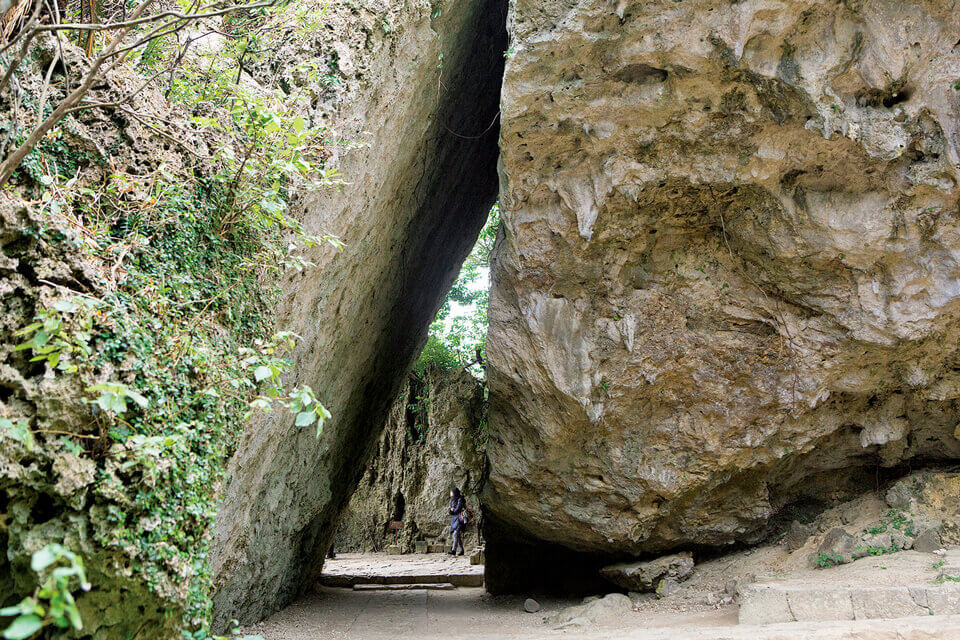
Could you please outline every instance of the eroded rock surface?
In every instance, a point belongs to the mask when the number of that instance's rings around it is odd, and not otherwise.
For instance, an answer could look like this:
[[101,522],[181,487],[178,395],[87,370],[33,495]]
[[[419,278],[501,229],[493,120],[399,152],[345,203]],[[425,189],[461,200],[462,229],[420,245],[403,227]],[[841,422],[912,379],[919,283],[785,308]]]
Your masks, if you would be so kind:
[[[279,328],[302,336],[294,355],[294,384],[309,383],[333,415],[321,439],[310,429],[295,426],[293,417],[271,414],[249,426],[229,470],[230,478],[216,524],[213,566],[216,571],[215,626],[225,628],[229,619],[260,620],[315,583],[339,517],[362,475],[410,365],[425,341],[427,328],[483,224],[496,195],[496,112],[504,45],[504,8],[500,3],[475,0],[435,6],[425,1],[387,3],[368,1],[330,5],[325,17],[326,30],[315,33],[315,41],[296,42],[292,59],[334,42],[338,92],[335,103],[320,105],[345,146],[327,161],[327,169],[337,169],[345,182],[341,189],[308,194],[303,200],[300,215],[307,233],[333,233],[345,243],[343,251],[318,246],[308,258],[318,266],[283,282],[284,297],[277,314]],[[293,66],[282,69],[292,83],[304,83]]]
[[960,226],[957,185],[960,133],[960,10],[950,2],[877,0],[850,2],[630,2],[514,0],[509,18],[511,45],[503,89],[501,199],[504,230],[495,254],[488,348],[491,408],[490,475],[484,502],[508,534],[588,552],[640,554],[690,544],[720,545],[757,539],[778,508],[804,494],[826,495],[828,484],[859,465],[893,466],[913,457],[957,458],[960,379],[956,370],[960,300]]
[[[450,518],[448,514],[450,488],[455,485],[462,491],[469,506],[478,514],[479,494],[484,479],[486,460],[482,447],[481,424],[484,418],[484,392],[482,384],[463,369],[427,371],[422,377],[412,376],[394,405],[377,447],[377,451],[340,521],[335,544],[337,551],[383,551],[398,540],[403,552],[415,552],[415,541],[448,545]],[[478,543],[478,528],[475,523],[465,531],[464,544],[468,549]],[[386,527],[390,521],[402,521],[405,527],[397,535]]]
[[601,575],[619,586],[632,591],[648,591],[656,589],[661,581],[669,579],[679,582],[689,577],[695,567],[691,553],[681,553],[658,558],[654,560],[629,563],[618,563],[604,567],[601,571]]

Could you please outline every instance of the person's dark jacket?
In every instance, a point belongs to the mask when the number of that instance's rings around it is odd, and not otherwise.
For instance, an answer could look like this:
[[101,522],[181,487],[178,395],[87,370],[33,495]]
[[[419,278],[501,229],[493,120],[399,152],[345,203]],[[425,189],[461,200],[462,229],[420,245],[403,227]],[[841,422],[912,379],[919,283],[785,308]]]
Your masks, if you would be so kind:
[[464,497],[460,496],[452,499],[450,504],[449,513],[452,516],[450,530],[453,532],[462,529],[463,525],[460,518],[460,515],[466,507]]

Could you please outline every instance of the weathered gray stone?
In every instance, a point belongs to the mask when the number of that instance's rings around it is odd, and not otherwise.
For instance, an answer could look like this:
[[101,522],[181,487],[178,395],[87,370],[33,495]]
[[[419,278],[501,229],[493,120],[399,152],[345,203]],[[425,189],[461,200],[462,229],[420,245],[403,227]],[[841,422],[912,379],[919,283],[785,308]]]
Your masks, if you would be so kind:
[[541,611],[541,605],[535,600],[531,598],[527,598],[524,603],[524,611],[528,613],[535,613]]
[[843,529],[836,527],[826,533],[811,560],[815,563],[823,556],[827,556],[832,560],[840,564],[849,562],[857,556],[859,543],[858,539]]
[[664,598],[676,593],[680,588],[679,581],[673,577],[666,577],[658,581],[655,591],[658,598]]
[[938,585],[924,584],[897,587],[877,586],[848,587],[844,586],[812,584],[805,588],[795,586],[785,587],[775,583],[764,585],[750,585],[740,589],[738,596],[740,604],[739,617],[740,624],[768,624],[795,621],[808,621],[857,620],[938,615],[954,615],[960,612],[960,586],[954,583]]
[[925,615],[929,614],[927,608],[921,606],[915,601],[907,587],[894,587],[878,588],[864,587],[851,589],[850,593],[855,619],[893,618]]
[[[403,550],[412,550],[417,539],[443,544],[450,544],[449,490],[453,486],[458,486],[472,510],[479,512],[479,493],[484,475],[486,460],[478,445],[479,427],[484,418],[483,385],[463,369],[426,371],[422,379],[413,375],[395,402],[373,458],[340,521],[334,547],[343,551],[380,551],[397,538]],[[464,531],[464,543],[468,552],[479,542],[478,527],[475,521]],[[389,521],[402,521],[405,527],[398,532],[387,530]]]
[[811,589],[805,590],[786,591],[787,598],[790,610],[794,619],[798,621],[850,620],[855,618],[853,604],[848,594],[844,592]]
[[793,616],[788,603],[786,592],[781,589],[772,588],[768,585],[752,584],[743,586],[738,589],[737,600],[739,604],[738,621],[742,624],[767,624],[792,620]]
[[960,584],[953,582],[945,582],[944,584],[926,589],[926,596],[924,604],[933,615],[945,615],[960,614]]
[[481,548],[474,551],[470,556],[470,561],[471,565],[483,565],[485,562],[485,552],[483,548]]
[[504,229],[495,253],[487,349],[490,392],[491,471],[484,502],[506,530],[580,551],[645,554],[693,543],[711,545],[758,540],[775,511],[798,495],[821,495],[856,467],[898,464],[915,457],[941,460],[959,458],[956,356],[960,327],[955,321],[960,245],[957,96],[951,88],[960,67],[960,22],[949,5],[934,0],[822,3],[718,0],[613,4],[605,0],[513,1],[509,21],[512,40],[501,102],[501,208]]
[[612,593],[585,604],[568,607],[546,618],[544,622],[557,628],[564,628],[572,626],[582,626],[604,622],[629,613],[632,609],[632,603],[628,596],[616,593]]
[[335,56],[340,62],[336,104],[324,106],[324,115],[336,140],[362,144],[329,146],[333,155],[324,161],[325,170],[339,170],[345,181],[341,188],[301,193],[295,213],[309,233],[332,233],[345,243],[342,252],[324,244],[305,251],[304,257],[316,265],[284,280],[282,301],[275,313],[279,329],[299,334],[288,384],[309,383],[333,415],[319,440],[313,430],[295,426],[293,417],[277,411],[252,421],[231,464],[216,525],[212,566],[216,573],[215,628],[224,628],[231,618],[252,622],[276,610],[316,581],[339,517],[372,455],[390,407],[400,391],[407,370],[425,342],[427,328],[496,200],[497,129],[488,125],[497,114],[505,38],[502,6],[498,1],[474,0],[451,3],[438,12],[427,2],[384,3],[360,0],[331,5],[313,39],[297,39],[291,59],[306,57],[332,39],[338,43]]
[[803,524],[796,520],[792,521],[784,538],[784,543],[788,551],[792,552],[803,546],[807,541],[813,532],[813,527],[807,524]]
[[[868,534],[861,537],[856,542],[855,548],[851,555],[852,560],[870,555],[873,550],[875,555],[878,550],[888,550],[892,548],[900,549],[900,547],[894,545],[892,537],[890,533],[881,533],[877,534]],[[843,542],[838,541],[837,544],[843,546]]]
[[931,553],[942,548],[942,542],[940,532],[940,527],[930,527],[921,532],[915,539],[913,543],[913,549],[922,552]]
[[651,561],[646,561],[614,564],[601,568],[601,575],[615,584],[629,590],[640,591],[654,590],[663,578],[670,577],[678,581],[686,580],[693,571],[694,563],[692,556],[688,551],[684,553],[661,557]]
[[454,584],[447,582],[440,582],[436,583],[421,583],[399,584],[378,584],[374,583],[353,585],[352,589],[355,591],[399,591],[422,590],[453,590],[457,588]]

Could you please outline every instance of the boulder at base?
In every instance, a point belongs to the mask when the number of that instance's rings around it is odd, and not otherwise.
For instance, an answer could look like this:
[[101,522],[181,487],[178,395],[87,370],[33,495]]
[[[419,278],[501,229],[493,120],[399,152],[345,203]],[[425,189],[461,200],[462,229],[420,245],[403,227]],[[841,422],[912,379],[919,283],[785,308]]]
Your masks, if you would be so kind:
[[638,592],[655,590],[663,579],[670,578],[677,582],[682,581],[689,577],[693,570],[694,562],[691,553],[684,553],[661,557],[651,561],[613,564],[601,569],[601,575],[617,585],[629,590]]

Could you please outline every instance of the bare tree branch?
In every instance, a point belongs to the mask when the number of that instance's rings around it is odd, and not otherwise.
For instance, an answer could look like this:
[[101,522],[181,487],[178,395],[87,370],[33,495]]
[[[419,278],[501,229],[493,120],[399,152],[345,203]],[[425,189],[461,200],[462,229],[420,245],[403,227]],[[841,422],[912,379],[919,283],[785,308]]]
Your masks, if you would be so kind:
[[27,54],[30,43],[37,33],[35,28],[42,5],[42,0],[35,0],[35,7],[30,19],[27,24],[27,27],[21,30],[17,37],[1,50],[0,54],[4,53],[24,32],[28,32],[21,47],[16,56],[9,65],[2,79],[0,79],[0,93],[1,95],[12,75]]
[[[185,46],[167,68],[148,79],[136,89],[115,101],[84,104],[80,103],[100,77],[117,68],[126,58],[127,54],[154,40],[177,33],[188,25],[204,19],[273,6],[279,0],[271,0],[210,10],[219,3],[203,5],[201,0],[197,0],[185,11],[162,11],[154,15],[143,15],[154,0],[146,0],[124,21],[103,24],[91,23],[37,25],[43,0],[35,0],[35,9],[27,25],[18,36],[26,32],[21,48],[0,82],[0,92],[6,86],[17,67],[27,54],[30,42],[38,33],[46,31],[57,33],[67,30],[86,31],[91,35],[99,31],[119,31],[93,60],[80,85],[69,93],[47,118],[40,122],[23,143],[0,163],[0,187],[6,184],[21,162],[43,137],[66,116],[77,111],[94,107],[119,107],[143,91],[157,77],[181,63],[190,43],[199,38],[188,38]],[[59,49],[47,71],[40,99],[42,119],[42,107],[45,102],[53,71],[58,60],[66,60]],[[153,24],[153,28],[130,44],[122,45],[125,38],[138,26]],[[103,70],[108,60],[113,61]]]
[[97,23],[74,23],[42,25],[35,28],[39,31],[83,30],[100,31],[137,26],[154,22],[166,18],[177,20],[193,21],[206,18],[222,16],[239,11],[270,7],[275,4],[276,0],[264,2],[233,6],[219,10],[205,13],[187,13],[172,11],[166,11],[153,15],[137,19],[133,19],[121,22],[101,24]]
[[[68,110],[81,100],[98,79],[100,68],[107,59],[112,56],[120,43],[133,27],[123,29],[94,60],[83,82],[65,98],[51,114],[33,130],[24,142],[0,164],[0,189],[8,182],[13,173],[27,155],[46,134],[50,130],[66,116]],[[145,0],[133,14],[137,18],[152,4],[154,0]]]

